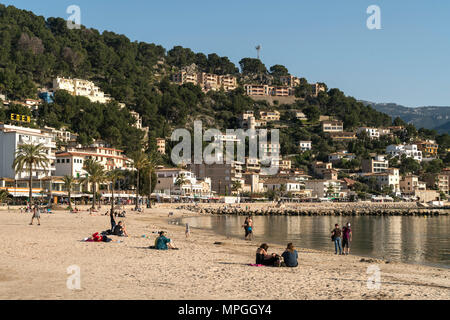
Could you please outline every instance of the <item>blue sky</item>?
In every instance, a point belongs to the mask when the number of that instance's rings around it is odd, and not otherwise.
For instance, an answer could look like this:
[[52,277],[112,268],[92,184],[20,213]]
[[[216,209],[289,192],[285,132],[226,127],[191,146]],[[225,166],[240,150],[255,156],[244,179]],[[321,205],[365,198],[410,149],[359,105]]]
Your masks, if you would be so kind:
[[[355,98],[379,102],[393,102],[413,107],[429,105],[450,106],[450,0],[421,1],[417,0],[346,0],[342,1],[328,0],[315,1],[293,0],[268,1],[264,0],[229,0],[225,1],[185,0],[148,1],[142,0],[115,1],[99,0],[44,0],[36,1],[24,0],[6,1],[0,0],[1,3],[32,11],[38,15],[68,18],[67,7],[74,4],[81,8],[81,23],[88,27],[124,34],[131,39],[159,44],[169,49],[176,45],[181,45],[206,54],[214,52],[222,56],[228,56],[236,65],[242,57],[256,57],[255,45],[262,44],[261,59],[268,68],[275,64],[284,64],[293,75],[307,78],[309,82],[323,81],[331,88],[337,87]],[[367,7],[374,4],[381,8],[381,30],[370,30],[366,27]]]

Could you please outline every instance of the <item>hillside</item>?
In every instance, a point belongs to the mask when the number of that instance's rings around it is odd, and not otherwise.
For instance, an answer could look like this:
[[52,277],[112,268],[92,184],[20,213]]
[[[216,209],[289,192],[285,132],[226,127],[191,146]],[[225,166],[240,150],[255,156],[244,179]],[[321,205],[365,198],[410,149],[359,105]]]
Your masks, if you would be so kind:
[[[173,74],[183,68],[195,68],[200,71],[222,75],[231,74],[237,77],[239,84],[257,81],[278,84],[280,76],[290,74],[283,65],[275,65],[268,68],[259,59],[243,58],[237,68],[227,57],[221,57],[217,54],[194,53],[191,49],[177,46],[168,51],[161,46],[142,42],[131,42],[126,36],[107,31],[101,32],[83,26],[78,30],[68,30],[65,19],[57,18],[45,19],[30,12],[0,5],[0,92],[13,99],[36,98],[39,90],[51,87],[52,79],[59,76],[87,79],[92,81],[116,100],[104,105],[90,102],[86,97],[73,97],[62,91],[57,92],[54,105],[44,104],[33,116],[37,125],[46,125],[58,128],[64,126],[79,134],[79,143],[88,144],[94,139],[103,139],[129,154],[142,148],[140,142],[144,132],[131,127],[134,121],[126,109],[121,111],[116,102],[125,103],[129,109],[140,113],[144,127],[149,127],[149,150],[155,150],[157,137],[169,138],[173,129],[181,127],[191,129],[194,118],[203,120],[204,128],[213,127],[223,130],[240,127],[240,117],[247,109],[256,112],[277,109],[280,113],[280,120],[268,126],[280,128],[281,149],[282,155],[297,154],[299,140],[313,140],[313,149],[310,155],[301,155],[296,164],[305,165],[310,157],[326,160],[329,153],[346,149],[361,156],[373,152],[383,152],[386,145],[400,140],[385,139],[376,143],[370,141],[346,142],[336,142],[321,131],[318,120],[320,115],[327,115],[343,121],[345,130],[350,131],[364,125],[378,127],[392,125],[392,118],[346,95],[337,88],[328,89],[315,96],[306,79],[302,78],[295,90],[295,96],[301,98],[292,104],[269,103],[265,101],[255,101],[246,95],[242,86],[230,92],[218,91],[203,92],[201,88],[190,83],[179,85],[170,81]],[[13,105],[8,109],[0,108],[0,121],[8,121],[10,112],[28,113],[32,112]],[[296,119],[293,110],[303,111],[309,120],[305,123]],[[409,125],[407,134],[401,139],[408,139],[417,131]],[[173,144],[168,143],[168,154]]]
[[450,107],[442,107],[428,106],[413,108],[407,107],[393,103],[376,103],[365,101],[362,102],[368,105],[372,106],[373,108],[390,116],[394,119],[398,116],[407,123],[411,123],[418,128],[434,129],[441,133],[449,133],[450,121]]

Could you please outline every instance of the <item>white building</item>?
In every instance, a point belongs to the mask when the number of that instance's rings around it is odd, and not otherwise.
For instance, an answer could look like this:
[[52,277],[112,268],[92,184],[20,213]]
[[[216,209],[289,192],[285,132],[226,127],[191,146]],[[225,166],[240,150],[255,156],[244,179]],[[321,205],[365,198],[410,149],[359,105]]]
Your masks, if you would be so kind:
[[348,160],[352,160],[356,158],[355,154],[351,153],[347,153],[349,152],[345,150],[343,151],[337,152],[329,154],[328,157],[328,161],[331,162],[338,162],[342,159]]
[[41,130],[3,124],[0,123],[0,177],[15,179],[24,179],[29,177],[29,172],[15,172],[12,167],[16,154],[17,148],[22,144],[43,144],[45,149],[47,158],[50,160],[48,166],[44,167],[33,168],[32,175],[34,179],[39,179],[50,175],[54,175],[55,169],[55,153],[56,145],[49,134],[41,132]]
[[103,93],[93,82],[86,80],[57,77],[57,78],[53,80],[53,90],[66,90],[71,94],[75,96],[83,96],[89,98],[93,102],[106,103],[112,99],[109,96]]
[[370,176],[374,176],[376,179],[378,188],[382,191],[385,186],[391,186],[394,193],[400,193],[400,180],[399,169],[395,168],[390,168],[383,172],[375,173],[370,175]]
[[343,187],[340,180],[328,180],[325,179],[321,180],[306,180],[305,185],[306,189],[312,190],[312,196],[318,198],[332,197],[335,198],[341,198],[345,197],[347,193],[343,189]]
[[405,144],[401,145],[390,145],[386,147],[386,153],[391,155],[393,157],[397,157],[401,158],[401,157],[404,153],[408,158],[412,158],[420,162],[422,161],[422,153],[415,144]]
[[278,178],[272,178],[270,179],[269,179],[264,182],[264,186],[268,191],[272,191],[279,190],[284,186],[284,191],[287,192],[291,192],[293,193],[298,192],[302,190],[303,183],[300,182],[295,180],[290,179]]
[[361,127],[357,129],[357,134],[359,135],[363,132],[365,132],[369,138],[370,137],[372,139],[379,139],[380,135],[380,132],[378,128],[366,127]]
[[57,153],[56,156],[56,163],[55,165],[56,169],[55,174],[58,176],[71,175],[77,178],[83,177],[86,173],[83,168],[85,160],[92,159],[100,163],[106,171],[117,169],[131,169],[131,160],[123,155],[123,151],[118,149],[108,148],[94,145],[86,148],[71,148],[66,151]]
[[[211,179],[207,177],[201,180],[198,179],[193,172],[184,169],[176,168],[162,168],[156,170],[157,179],[157,183],[155,187],[155,193],[157,194],[170,196],[174,194],[186,196],[205,197],[209,197],[211,194]],[[180,176],[183,176],[185,183],[181,185],[177,185],[177,181]]]
[[300,151],[304,152],[305,151],[311,150],[312,148],[312,141],[300,141],[299,145]]

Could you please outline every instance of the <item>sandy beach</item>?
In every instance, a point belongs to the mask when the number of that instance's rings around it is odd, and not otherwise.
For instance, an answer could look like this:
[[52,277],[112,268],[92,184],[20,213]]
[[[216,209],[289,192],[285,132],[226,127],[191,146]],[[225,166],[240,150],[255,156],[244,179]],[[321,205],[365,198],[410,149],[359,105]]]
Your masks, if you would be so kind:
[[[259,243],[221,236],[205,230],[191,229],[191,237],[186,240],[184,226],[169,224],[169,220],[197,214],[186,210],[174,209],[180,205],[167,204],[148,209],[140,215],[128,210],[125,220],[130,237],[120,237],[123,242],[97,243],[80,241],[93,233],[109,229],[109,216],[100,215],[90,216],[86,211],[72,215],[66,211],[57,211],[53,214],[41,214],[41,226],[30,226],[31,213],[22,213],[18,210],[0,211],[0,224],[2,228],[0,271],[0,299],[209,299],[426,299],[450,299],[450,269],[439,268],[375,260],[370,262],[361,261],[362,257],[354,256],[337,256],[332,252],[321,252],[299,247],[299,268],[250,267],[248,263],[254,263],[256,249]],[[158,230],[165,230],[180,250],[159,251],[150,249]],[[368,289],[367,284],[367,267],[374,264],[381,270],[381,285],[379,289]],[[81,290],[68,289],[66,283],[69,276],[67,268],[73,265],[79,266],[81,274]],[[270,245],[269,252],[283,253],[284,248],[278,245]],[[109,207],[103,206],[100,212],[104,213]],[[174,216],[168,217],[170,211],[174,212]],[[111,236],[116,241],[119,237]]]

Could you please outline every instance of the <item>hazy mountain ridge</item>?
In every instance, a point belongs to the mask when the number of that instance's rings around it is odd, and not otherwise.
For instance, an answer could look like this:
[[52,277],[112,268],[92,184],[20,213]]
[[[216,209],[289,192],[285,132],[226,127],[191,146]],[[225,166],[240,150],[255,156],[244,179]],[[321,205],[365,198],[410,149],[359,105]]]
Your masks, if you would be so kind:
[[387,114],[393,118],[399,117],[406,122],[414,124],[418,128],[434,129],[441,133],[450,133],[450,107],[426,106],[414,108],[404,106],[393,103],[377,103],[366,101],[362,101],[364,104],[372,106],[376,110]]

